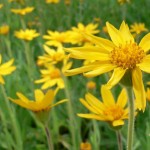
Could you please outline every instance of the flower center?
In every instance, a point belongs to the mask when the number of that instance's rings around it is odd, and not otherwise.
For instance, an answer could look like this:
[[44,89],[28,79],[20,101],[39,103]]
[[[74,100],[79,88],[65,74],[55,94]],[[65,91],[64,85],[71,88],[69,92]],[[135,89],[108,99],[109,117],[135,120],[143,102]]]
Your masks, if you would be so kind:
[[56,69],[52,71],[50,75],[51,79],[54,79],[62,77],[61,76],[59,69]]
[[120,106],[114,105],[116,106],[113,106],[109,108],[108,108],[103,112],[104,114],[105,115],[113,118],[113,120],[117,120],[121,118],[123,116],[124,112],[123,108],[120,107]]
[[58,61],[56,62],[61,61],[64,59],[64,54],[60,52],[55,53],[52,57],[53,61]]
[[135,67],[136,65],[136,64],[140,63],[143,59],[145,55],[144,50],[135,43],[128,43],[124,46],[120,45],[119,47],[115,47],[111,52],[110,55],[111,59],[111,63],[112,63],[118,66],[118,67],[122,67],[124,69],[131,69]]

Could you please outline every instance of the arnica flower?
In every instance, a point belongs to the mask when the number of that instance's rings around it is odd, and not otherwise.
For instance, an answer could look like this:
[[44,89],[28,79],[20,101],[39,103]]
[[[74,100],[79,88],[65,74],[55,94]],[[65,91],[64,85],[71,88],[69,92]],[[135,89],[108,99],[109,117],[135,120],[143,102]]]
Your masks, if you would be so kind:
[[28,99],[28,98],[21,93],[17,92],[16,94],[18,97],[18,99],[15,99],[9,98],[12,102],[19,105],[24,108],[28,109],[34,112],[47,111],[48,111],[53,107],[64,102],[66,102],[66,100],[65,99],[58,102],[54,104],[53,105],[54,98],[56,94],[56,91],[52,90],[48,90],[45,95],[41,90],[37,89],[35,91],[34,89],[35,101],[33,100]]
[[49,29],[48,34],[49,35],[44,35],[43,38],[47,40],[48,40],[45,44],[49,46],[62,47],[63,45],[64,44],[70,42],[70,37],[69,39],[70,35],[70,31],[62,32],[54,31],[50,31]]
[[40,88],[44,90],[45,89],[50,88],[48,87],[52,87],[56,85],[58,86],[56,87],[63,88],[64,88],[64,82],[61,76],[61,72],[60,69],[56,68],[55,66],[51,65],[52,66],[48,66],[47,68],[40,70],[42,78],[38,80],[35,81],[35,83],[40,84],[38,83],[43,83],[42,87]]
[[34,9],[34,7],[25,7],[27,8],[17,9],[11,9],[11,13],[12,12],[16,14],[22,15],[23,16],[27,14],[32,12]]
[[80,145],[80,150],[92,150],[92,147],[90,143],[86,142],[84,143],[83,141]]
[[63,61],[65,58],[66,57],[65,54],[64,49],[63,51],[62,47],[60,47],[56,50],[52,49],[45,45],[43,47],[46,53],[47,54],[42,55],[44,56],[40,56],[39,55],[37,64],[40,66],[47,64],[51,64],[49,65],[54,64],[58,64],[59,62],[63,62]]
[[0,35],[7,35],[9,32],[9,26],[7,25],[2,25],[0,28]]
[[39,33],[35,32],[37,31],[32,29],[27,29],[25,30],[15,31],[15,36],[20,39],[27,41],[30,41],[39,36]]
[[130,31],[134,33],[139,34],[143,32],[148,31],[148,29],[146,28],[144,23],[134,23],[134,24],[130,26]]
[[79,118],[80,117],[91,119],[95,119],[100,121],[104,121],[108,123],[113,127],[121,126],[124,125],[124,120],[127,119],[128,119],[128,112],[129,114],[128,108],[125,108],[127,103],[127,96],[126,91],[124,88],[121,92],[116,102],[115,101],[111,92],[104,86],[103,85],[101,89],[101,93],[103,101],[104,102],[102,102],[95,97],[91,94],[89,93],[85,95],[85,100],[81,98],[80,101],[91,113],[87,114],[78,114]]
[[14,59],[12,59],[7,62],[3,64],[1,64],[2,62],[2,57],[0,54],[0,84],[4,84],[5,82],[3,78],[3,76],[11,74],[15,69],[16,71],[16,67],[14,66],[12,66],[12,65],[14,61]]
[[84,37],[86,36],[83,36],[84,33],[89,34],[93,34],[91,35],[99,33],[101,31],[97,29],[98,25],[99,24],[95,24],[91,23],[87,25],[86,26],[81,23],[78,23],[77,27],[72,27],[72,32],[73,30],[72,34],[72,38],[71,36],[72,40],[72,43],[75,44],[80,44],[84,43],[88,42],[87,43],[89,42],[87,38]]
[[0,10],[3,6],[3,4],[0,4]]
[[86,85],[86,87],[88,90],[92,90],[96,88],[96,83],[92,81],[88,81]]
[[144,36],[138,45],[135,41],[131,33],[130,33],[128,25],[123,21],[121,25],[119,30],[117,30],[114,26],[107,22],[106,24],[107,26],[108,32],[112,41],[102,38],[91,35],[85,35],[86,38],[92,42],[95,43],[95,46],[83,47],[66,49],[66,51],[70,52],[70,57],[78,59],[90,60],[94,60],[97,62],[94,62],[88,65],[78,68],[66,71],[66,75],[73,75],[77,74],[82,73],[87,77],[92,77],[97,76],[110,71],[114,70],[114,71],[110,79],[107,84],[107,88],[111,88],[118,83],[123,77],[127,75],[131,76],[132,84],[133,89],[137,105],[137,108],[144,111],[146,106],[146,99],[144,87],[142,79],[142,74],[141,70],[147,73],[150,73],[150,66],[149,68],[150,60],[150,56],[148,52],[150,48],[150,33]]
[[122,5],[122,4],[129,3],[131,1],[129,0],[118,0],[118,3]]
[[60,0],[45,0],[46,3],[52,3],[56,4],[60,2]]
[[64,0],[64,2],[66,5],[70,5],[71,4],[71,0]]

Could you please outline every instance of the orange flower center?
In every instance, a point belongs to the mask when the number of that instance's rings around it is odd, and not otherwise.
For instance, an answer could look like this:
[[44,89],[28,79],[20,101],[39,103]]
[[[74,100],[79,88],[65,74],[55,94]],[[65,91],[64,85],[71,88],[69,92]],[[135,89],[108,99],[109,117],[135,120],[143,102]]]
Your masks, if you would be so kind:
[[51,79],[61,78],[59,77],[61,77],[60,70],[58,69],[56,69],[52,71],[50,75]]
[[112,63],[118,66],[118,67],[122,67],[124,69],[132,69],[137,65],[135,64],[141,63],[145,55],[144,50],[135,43],[128,43],[124,46],[120,45],[119,47],[115,47],[111,52],[110,55],[111,59],[111,63]]
[[117,120],[121,118],[123,116],[124,112],[123,108],[119,107],[121,106],[116,105],[114,106],[113,106],[109,108],[107,108],[104,112],[103,111],[104,115],[111,117],[112,117],[113,120]]

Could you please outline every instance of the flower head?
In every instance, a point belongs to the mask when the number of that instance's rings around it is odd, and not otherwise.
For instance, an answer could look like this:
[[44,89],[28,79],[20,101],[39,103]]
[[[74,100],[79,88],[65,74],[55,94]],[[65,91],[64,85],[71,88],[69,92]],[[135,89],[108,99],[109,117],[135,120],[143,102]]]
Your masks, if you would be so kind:
[[131,0],[118,0],[118,3],[122,5],[122,4],[127,3],[131,2],[129,1]]
[[26,41],[30,41],[34,39],[34,38],[39,36],[39,33],[36,32],[36,30],[28,29],[24,30],[17,31],[15,32],[15,36],[20,39],[22,39]]
[[1,64],[2,62],[2,57],[0,54],[0,84],[4,84],[5,82],[3,78],[3,76],[11,74],[15,69],[16,71],[16,67],[14,66],[12,66],[12,65],[14,61],[14,59],[12,59],[7,62],[3,64]]
[[52,3],[56,4],[60,2],[60,0],[45,0],[46,3]]
[[87,25],[86,26],[81,23],[78,23],[77,27],[72,27],[72,34],[71,39],[72,37],[72,43],[75,44],[79,44],[89,42],[87,38],[84,37],[86,36],[83,36],[84,33],[89,34],[96,34],[100,32],[97,28],[98,26],[98,24],[95,24],[91,23]]
[[62,32],[54,31],[50,31],[49,29],[48,34],[49,35],[44,35],[43,38],[47,40],[48,40],[45,44],[50,46],[61,47],[62,47],[64,43],[68,43],[70,38],[69,39],[70,35],[70,31]]
[[150,66],[149,68],[150,60],[150,54],[148,54],[148,52],[150,48],[150,33],[144,36],[140,43],[136,43],[131,33],[130,32],[128,25],[123,21],[119,29],[119,30],[109,23],[108,22],[106,23],[109,35],[110,35],[111,41],[103,38],[97,37],[92,35],[84,34],[87,39],[95,44],[95,46],[83,47],[66,49],[66,51],[70,52],[70,57],[78,59],[91,60],[95,60],[95,62],[91,62],[91,63],[85,66],[76,69],[68,70],[65,75],[73,75],[77,74],[82,73],[87,77],[92,77],[97,76],[110,71],[114,70],[114,71],[110,79],[107,84],[107,88],[111,88],[119,82],[127,73],[131,75],[130,76],[132,81],[132,86],[135,96],[136,101],[137,99],[137,108],[144,111],[146,106],[146,99],[144,87],[142,79],[142,74],[141,70],[145,72],[150,73]]
[[91,119],[94,119],[107,122],[108,123],[112,126],[115,127],[124,125],[124,120],[127,119],[128,119],[128,108],[125,108],[127,103],[127,95],[125,89],[122,90],[116,102],[115,101],[111,92],[104,86],[102,86],[101,91],[103,102],[102,102],[95,97],[91,94],[89,93],[85,95],[85,101],[84,99],[80,99],[80,102],[92,113],[88,114],[78,114],[79,118],[80,117]]
[[92,150],[92,147],[90,143],[86,142],[84,143],[83,141],[80,145],[80,150]]
[[34,9],[34,7],[25,7],[27,8],[17,9],[11,9],[11,13],[12,12],[16,14],[22,15],[23,16],[33,11]]
[[0,28],[0,34],[3,35],[7,35],[9,32],[9,26],[7,25],[2,25]]
[[62,47],[59,47],[57,50],[57,51],[48,47],[49,46],[44,45],[43,47],[46,53],[46,54],[43,55],[45,56],[39,56],[38,58],[38,62],[37,62],[39,66],[43,65],[52,64],[56,64],[60,62],[64,62],[63,61],[65,58],[66,57],[65,54],[64,49],[63,51]]
[[3,4],[0,4],[0,10],[3,6]]
[[96,88],[96,83],[92,81],[88,81],[86,85],[86,86],[88,90],[92,90]]
[[45,69],[43,69],[40,71],[42,76],[42,79],[36,80],[35,83],[40,84],[38,83],[43,83],[42,87],[40,88],[45,89],[46,89],[50,87],[52,87],[56,85],[60,88],[64,88],[64,82],[61,76],[61,71],[59,69],[52,65],[49,66]]
[[137,34],[139,34],[142,32],[147,31],[149,30],[146,28],[144,23],[135,23],[129,27],[131,28],[130,31]]
[[8,98],[14,103],[20,105],[20,106],[30,110],[34,112],[47,111],[48,111],[53,107],[66,101],[67,100],[62,100],[54,104],[53,103],[54,98],[56,94],[56,91],[50,90],[47,91],[45,95],[41,90],[37,89],[34,92],[35,97],[35,101],[33,100],[28,99],[28,98],[21,93],[17,92],[18,99],[16,99]]

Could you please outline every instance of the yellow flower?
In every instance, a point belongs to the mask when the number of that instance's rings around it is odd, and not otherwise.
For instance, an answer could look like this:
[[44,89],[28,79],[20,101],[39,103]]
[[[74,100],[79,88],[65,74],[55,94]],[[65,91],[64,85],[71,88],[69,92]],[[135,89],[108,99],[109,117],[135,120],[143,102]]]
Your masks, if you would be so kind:
[[146,95],[147,100],[150,101],[150,88],[147,88]]
[[46,3],[55,3],[55,4],[60,2],[60,0],[45,0]]
[[0,54],[0,84],[4,84],[5,82],[3,78],[3,76],[11,74],[15,69],[16,71],[16,67],[14,66],[12,66],[12,65],[14,61],[14,59],[12,59],[7,62],[3,64],[1,64],[2,62],[2,57]]
[[40,70],[42,77],[42,79],[36,80],[35,83],[43,83],[43,84],[41,88],[42,89],[46,89],[50,87],[52,87],[56,85],[60,88],[64,88],[64,82],[61,76],[61,71],[57,68],[51,65],[52,66],[50,66],[45,69]]
[[2,25],[0,28],[0,33],[1,35],[5,35],[9,33],[9,26],[7,25]]
[[72,40],[72,43],[75,44],[80,44],[86,42],[84,43],[89,42],[85,37],[86,36],[83,36],[84,33],[89,34],[96,34],[100,32],[97,28],[98,26],[98,24],[95,24],[91,23],[87,25],[86,26],[81,23],[78,23],[77,27],[72,27],[72,32],[73,30],[72,34],[72,38],[71,36]]
[[130,0],[118,0],[118,3],[122,5],[123,4],[128,2],[129,4]]
[[66,57],[65,54],[64,50],[60,47],[57,49],[57,51],[48,47],[48,46],[45,45],[43,46],[45,51],[47,54],[44,54],[44,56],[40,56],[39,55],[37,64],[40,66],[46,64],[56,64],[60,62],[64,62],[63,61],[65,58]]
[[49,30],[48,33],[48,35],[44,35],[43,38],[47,40],[48,40],[45,44],[50,46],[61,47],[62,47],[64,43],[68,43],[69,41],[68,40],[70,35],[70,31],[62,32],[54,31],[54,32]]
[[135,33],[137,34],[140,34],[141,32],[148,31],[148,29],[146,28],[144,23],[135,23],[129,27],[131,28],[130,31]]
[[96,88],[96,83],[92,81],[88,81],[86,85],[87,89],[92,90]]
[[80,145],[80,150],[92,150],[92,147],[90,143],[86,142],[84,143],[83,141]]
[[27,8],[17,9],[11,9],[11,12],[16,13],[14,14],[25,15],[33,11],[34,9],[34,7],[25,7]]
[[41,90],[37,89],[35,91],[34,89],[35,101],[33,100],[31,100],[26,97],[21,93],[17,92],[18,99],[15,99],[9,98],[12,102],[19,105],[24,108],[28,109],[34,112],[47,111],[48,111],[53,107],[57,105],[67,101],[68,100],[62,100],[54,104],[53,103],[54,98],[56,94],[56,91],[50,90],[49,89],[45,95]]
[[91,119],[94,119],[107,122],[114,127],[120,126],[124,125],[124,119],[128,119],[128,108],[125,108],[125,107],[127,103],[127,95],[125,89],[122,90],[116,102],[115,101],[111,92],[104,86],[102,86],[101,91],[103,102],[100,101],[95,97],[91,94],[89,93],[85,95],[85,101],[84,99],[80,99],[80,102],[92,113],[88,114],[78,114],[79,118],[80,117]]
[[17,31],[15,32],[15,36],[20,39],[27,40],[25,41],[30,41],[34,39],[35,37],[39,36],[39,33],[36,32],[36,30],[28,29],[24,30]]
[[66,51],[70,52],[70,57],[78,59],[91,60],[96,60],[96,62],[90,63],[91,64],[76,69],[68,70],[65,75],[73,75],[77,74],[82,73],[87,77],[92,77],[97,76],[110,71],[114,70],[112,76],[108,82],[107,85],[108,88],[111,88],[118,83],[123,78],[125,74],[129,74],[131,77],[133,90],[137,101],[137,108],[144,111],[146,106],[146,99],[144,87],[142,79],[142,74],[141,70],[145,72],[150,73],[150,66],[149,68],[150,60],[150,54],[148,54],[148,52],[150,48],[150,33],[144,36],[140,43],[136,43],[131,33],[130,33],[128,25],[123,21],[121,25],[119,30],[117,30],[114,26],[107,22],[107,29],[112,41],[102,38],[91,35],[85,35],[86,38],[92,42],[95,43],[96,46],[83,47],[66,49]]
[[66,5],[70,5],[71,4],[71,0],[64,0],[64,2]]
[[3,6],[3,4],[0,4],[0,10]]

